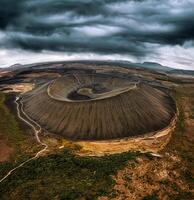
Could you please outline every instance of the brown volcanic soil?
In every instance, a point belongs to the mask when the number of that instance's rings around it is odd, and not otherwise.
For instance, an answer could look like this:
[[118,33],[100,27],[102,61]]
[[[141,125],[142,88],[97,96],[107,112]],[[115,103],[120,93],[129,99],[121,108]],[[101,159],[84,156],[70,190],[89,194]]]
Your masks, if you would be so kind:
[[192,87],[186,86],[185,87],[177,86],[175,94],[179,111],[179,118],[177,126],[169,143],[161,152],[162,158],[145,157],[145,156],[140,157],[136,162],[130,161],[124,170],[120,170],[114,178],[116,182],[114,189],[115,189],[115,193],[114,197],[101,197],[97,200],[144,200],[148,199],[165,200],[189,200],[194,199],[194,151],[194,112],[194,83]]
[[[168,125],[175,112],[175,108],[174,101],[167,94],[144,83],[140,83],[137,87],[128,91],[105,99],[82,102],[68,102],[54,99],[49,96],[47,92],[50,83],[47,83],[23,95],[24,108],[26,112],[46,129],[54,133],[62,135],[66,138],[74,140],[97,140],[125,138],[131,136],[135,136],[155,131],[163,128]],[[103,83],[105,87],[111,90],[117,89],[127,85],[126,79],[107,77],[104,80],[102,77],[93,75],[93,76],[84,75],[84,82],[83,77],[78,75],[81,82],[88,85],[95,83]],[[78,88],[78,84],[74,77],[68,82],[65,85],[60,82],[59,87],[55,88],[55,92],[60,98],[67,95],[67,91]]]
[[9,145],[8,147],[7,141],[3,135],[1,133],[0,135],[0,163],[5,161],[9,160],[10,156],[12,152],[12,149]]

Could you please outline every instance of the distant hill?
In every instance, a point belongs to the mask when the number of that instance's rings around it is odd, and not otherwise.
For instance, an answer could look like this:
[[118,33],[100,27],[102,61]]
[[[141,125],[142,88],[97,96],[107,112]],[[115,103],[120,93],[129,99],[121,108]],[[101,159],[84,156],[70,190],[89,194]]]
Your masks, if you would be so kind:
[[177,69],[170,67],[161,65],[161,64],[153,62],[136,63],[134,63],[123,61],[125,62],[120,62],[123,64],[127,64],[129,68],[130,67],[135,67],[147,69],[160,72],[164,72],[170,74],[181,75],[194,76],[194,70],[189,70]]
[[25,66],[19,63],[17,63],[15,64],[10,66],[9,69],[13,70],[17,70],[23,68]]
[[123,67],[132,68],[142,68],[155,71],[158,72],[163,72],[165,73],[179,75],[194,76],[194,70],[189,70],[177,69],[170,67],[161,65],[161,64],[154,62],[135,63],[129,62],[131,61],[115,60],[117,61],[111,60],[78,60],[74,61],[56,61],[50,62],[36,63],[23,65],[18,63],[10,66],[11,67],[5,68],[0,68],[0,71],[5,70],[13,71],[15,70],[19,70],[25,68],[32,68],[37,67],[37,68],[46,66],[50,64],[71,64],[75,63],[86,64],[110,64],[119,66]]
[[0,68],[0,71],[5,70],[12,71],[24,68],[26,66],[19,63],[17,63],[8,67],[2,68]]
[[168,73],[172,74],[183,75],[194,76],[194,70],[183,70],[177,69],[173,69]]
[[164,71],[170,71],[174,69],[166,66],[164,66],[158,63],[152,62],[145,62],[141,64],[138,64],[143,67],[145,67],[151,69],[159,70]]

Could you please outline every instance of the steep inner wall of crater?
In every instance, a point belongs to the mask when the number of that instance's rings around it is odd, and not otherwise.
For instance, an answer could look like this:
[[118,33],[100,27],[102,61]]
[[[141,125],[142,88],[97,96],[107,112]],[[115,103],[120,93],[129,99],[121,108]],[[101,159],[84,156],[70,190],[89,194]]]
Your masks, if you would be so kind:
[[65,76],[57,79],[51,82],[48,87],[47,91],[50,97],[56,100],[70,102],[79,102],[96,100],[108,98],[112,97],[124,92],[128,91],[134,87],[134,84],[129,82],[127,79],[121,79],[119,78],[99,75],[85,74],[79,75],[69,74]]

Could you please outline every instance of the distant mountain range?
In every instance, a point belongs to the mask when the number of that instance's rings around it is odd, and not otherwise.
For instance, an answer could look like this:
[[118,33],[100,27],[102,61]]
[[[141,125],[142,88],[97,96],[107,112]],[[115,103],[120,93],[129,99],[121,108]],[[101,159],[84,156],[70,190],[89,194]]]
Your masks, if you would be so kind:
[[158,71],[163,71],[171,74],[184,75],[189,75],[194,76],[194,70],[187,70],[177,69],[161,65],[157,63],[151,62],[145,62],[142,64],[138,64],[141,66],[145,68],[146,68]]
[[153,62],[135,63],[128,61],[116,60],[118,61],[108,60],[104,61],[103,59],[102,61],[96,60],[77,60],[75,61],[56,61],[50,62],[36,63],[23,65],[18,63],[10,66],[11,67],[5,68],[0,68],[0,71],[5,70],[11,71],[16,70],[23,69],[21,68],[36,67],[41,67],[41,65],[54,64],[70,64],[75,63],[94,64],[107,64],[118,65],[123,67],[132,68],[143,68],[148,70],[152,70],[158,72],[162,72],[170,74],[181,75],[194,76],[194,70],[189,70],[177,69],[166,66],[164,66],[158,63]]
[[159,70],[168,72],[173,70],[174,69],[166,66],[164,66],[158,63],[152,62],[145,62],[143,63],[136,63],[136,65],[146,68],[154,70],[152,69],[157,70]]
[[194,70],[189,70],[177,69],[166,66],[164,66],[158,63],[152,62],[137,63],[133,63],[128,61],[118,61],[116,62],[124,64],[129,67],[134,67],[147,69],[159,72],[164,72],[169,74],[182,75],[194,76]]

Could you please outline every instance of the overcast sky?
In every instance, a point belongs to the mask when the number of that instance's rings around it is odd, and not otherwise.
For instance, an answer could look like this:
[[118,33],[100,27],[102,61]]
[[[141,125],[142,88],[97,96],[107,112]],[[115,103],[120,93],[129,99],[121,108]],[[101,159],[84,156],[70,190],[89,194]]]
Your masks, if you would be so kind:
[[29,63],[41,61],[83,59],[95,59],[128,60],[134,62],[145,62],[143,61],[155,62],[175,68],[194,69],[194,0],[91,0],[0,0],[0,67],[4,67],[16,63]]

